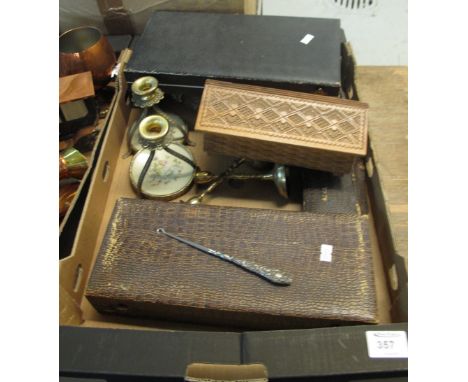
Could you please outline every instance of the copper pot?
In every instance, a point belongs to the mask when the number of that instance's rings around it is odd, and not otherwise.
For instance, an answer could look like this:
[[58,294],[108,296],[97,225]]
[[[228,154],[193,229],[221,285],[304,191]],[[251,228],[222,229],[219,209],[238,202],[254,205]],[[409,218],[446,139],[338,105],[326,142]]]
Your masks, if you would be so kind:
[[85,156],[76,149],[72,147],[67,149],[61,154],[59,154],[59,179],[63,179],[71,177],[73,178],[80,179],[84,176],[88,168],[88,162]]
[[86,71],[91,71],[95,88],[98,89],[106,85],[110,80],[112,70],[116,62],[116,58],[113,49],[105,36],[95,27],[86,26],[69,30],[59,36],[59,76],[61,77]]

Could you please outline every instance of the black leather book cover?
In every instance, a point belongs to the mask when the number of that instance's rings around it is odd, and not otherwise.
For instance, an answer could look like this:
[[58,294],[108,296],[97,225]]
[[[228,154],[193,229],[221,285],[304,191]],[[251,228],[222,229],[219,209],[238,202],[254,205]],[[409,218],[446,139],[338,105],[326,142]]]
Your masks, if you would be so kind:
[[207,78],[255,84],[294,90],[313,91],[321,88],[330,95],[337,95],[341,82],[340,67],[341,63],[340,48],[342,33],[339,19],[239,15],[214,13],[170,12],[154,12],[147,24],[143,33],[135,44],[132,56],[125,70],[127,81],[131,82],[144,75],[152,75],[157,77],[162,88],[166,90],[195,89],[201,91]]

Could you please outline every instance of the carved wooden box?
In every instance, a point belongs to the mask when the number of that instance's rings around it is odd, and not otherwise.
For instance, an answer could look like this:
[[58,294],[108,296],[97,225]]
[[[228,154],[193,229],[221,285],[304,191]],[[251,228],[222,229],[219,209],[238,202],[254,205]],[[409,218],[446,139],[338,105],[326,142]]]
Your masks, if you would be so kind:
[[367,154],[367,104],[356,101],[249,85],[207,80],[205,86],[196,123],[195,130],[206,133],[204,150],[228,155],[291,165],[341,174],[350,172],[355,158]]

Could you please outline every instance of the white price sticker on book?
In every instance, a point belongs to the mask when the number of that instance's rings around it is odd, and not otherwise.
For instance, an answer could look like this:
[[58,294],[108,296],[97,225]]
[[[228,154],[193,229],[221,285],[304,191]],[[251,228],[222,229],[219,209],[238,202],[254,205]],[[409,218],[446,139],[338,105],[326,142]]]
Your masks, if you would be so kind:
[[366,335],[368,351],[369,358],[408,358],[408,353],[407,336],[405,331],[366,331]]
[[300,42],[306,45],[310,43],[314,38],[316,36],[314,36],[310,34],[306,34],[302,39]]
[[333,245],[323,244],[321,245],[320,256],[320,261],[330,262],[332,261]]

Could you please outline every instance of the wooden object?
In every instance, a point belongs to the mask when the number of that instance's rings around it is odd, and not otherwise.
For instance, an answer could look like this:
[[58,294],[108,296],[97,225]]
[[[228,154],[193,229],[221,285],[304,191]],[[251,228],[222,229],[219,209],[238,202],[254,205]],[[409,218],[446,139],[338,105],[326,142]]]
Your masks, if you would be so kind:
[[367,154],[367,104],[354,101],[316,95],[241,84],[207,80],[205,86],[196,123],[195,130],[206,133],[205,150],[227,155],[274,162],[332,172],[338,174],[350,172],[355,158]]
[[[59,78],[59,121],[60,119],[59,129],[60,141],[69,140],[74,135],[76,135],[77,131],[85,127],[89,127],[96,124],[98,119],[97,104],[94,97],[95,94],[91,72],[86,72]],[[74,142],[80,138],[77,136]]]
[[359,99],[368,102],[371,107],[369,114],[369,133],[372,158],[368,163],[367,168],[371,183],[371,194],[375,207],[376,226],[382,251],[384,256],[385,266],[393,300],[394,319],[407,320],[407,273],[408,251],[408,108],[408,67],[356,67],[356,83]]
[[60,104],[83,99],[94,96],[95,95],[91,72],[87,70],[87,72],[80,73],[62,77],[59,78],[59,102]]
[[[118,199],[87,287],[86,296],[99,312],[168,319],[187,322],[262,329],[311,327],[344,323],[376,323],[376,298],[367,217],[290,212],[282,211],[182,204],[133,199]],[[272,268],[279,269],[293,279],[291,286],[276,286],[238,267],[156,233],[157,228],[163,228],[169,232],[222,252]],[[322,244],[333,245],[332,261],[324,261],[322,257]]]

